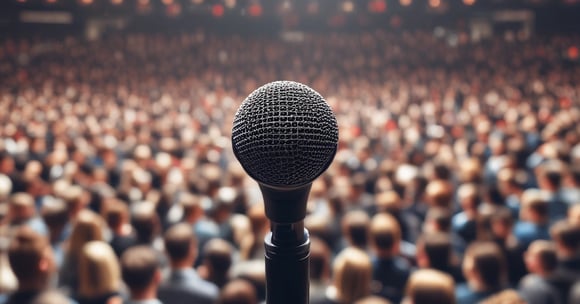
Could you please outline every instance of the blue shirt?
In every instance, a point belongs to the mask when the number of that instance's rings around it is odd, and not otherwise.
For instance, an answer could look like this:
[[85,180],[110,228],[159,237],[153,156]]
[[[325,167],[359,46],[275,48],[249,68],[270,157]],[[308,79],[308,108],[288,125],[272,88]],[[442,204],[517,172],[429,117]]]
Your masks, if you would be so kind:
[[520,221],[515,224],[513,230],[514,235],[519,242],[526,248],[535,240],[550,240],[549,228],[547,224],[540,225],[530,222]]

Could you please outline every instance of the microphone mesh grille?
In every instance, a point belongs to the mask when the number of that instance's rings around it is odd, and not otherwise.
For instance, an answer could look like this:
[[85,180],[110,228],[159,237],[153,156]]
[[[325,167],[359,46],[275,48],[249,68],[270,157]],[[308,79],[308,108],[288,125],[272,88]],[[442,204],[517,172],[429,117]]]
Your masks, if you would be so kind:
[[311,182],[324,172],[332,161],[336,152],[338,140],[338,129],[336,119],[332,111],[322,96],[307,86],[296,82],[286,81],[278,81],[264,85],[253,92],[244,100],[234,118],[232,133],[232,142],[234,153],[248,174],[262,184],[278,187],[290,187],[304,185]]

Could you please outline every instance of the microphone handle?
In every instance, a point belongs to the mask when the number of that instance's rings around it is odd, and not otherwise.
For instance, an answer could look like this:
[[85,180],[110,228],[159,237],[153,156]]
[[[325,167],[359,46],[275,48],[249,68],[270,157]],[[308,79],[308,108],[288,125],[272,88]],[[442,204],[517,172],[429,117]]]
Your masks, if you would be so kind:
[[264,242],[266,251],[265,255],[266,263],[266,304],[309,304],[309,270],[310,248],[310,241],[308,235],[308,231],[304,228],[304,240],[300,245],[282,244],[275,245],[272,241],[272,232],[267,235]]

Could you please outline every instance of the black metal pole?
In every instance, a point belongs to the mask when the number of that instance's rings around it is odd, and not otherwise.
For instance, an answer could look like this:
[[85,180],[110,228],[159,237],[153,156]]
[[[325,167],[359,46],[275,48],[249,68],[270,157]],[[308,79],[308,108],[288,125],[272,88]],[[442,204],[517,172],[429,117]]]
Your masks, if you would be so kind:
[[[291,224],[280,224],[272,223],[272,232],[267,235],[265,239],[266,277],[266,304],[309,304],[309,272],[310,242],[308,233],[302,222]],[[295,232],[303,231],[299,234]]]

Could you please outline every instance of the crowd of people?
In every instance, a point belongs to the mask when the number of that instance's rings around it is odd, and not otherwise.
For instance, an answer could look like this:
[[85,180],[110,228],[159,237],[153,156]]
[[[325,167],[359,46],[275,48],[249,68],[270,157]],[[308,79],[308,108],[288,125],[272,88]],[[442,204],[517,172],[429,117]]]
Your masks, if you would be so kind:
[[475,43],[463,38],[455,46],[424,31],[397,33],[378,31],[355,34],[341,33],[307,34],[302,42],[270,38],[209,35],[204,32],[172,34],[113,34],[92,42],[70,36],[61,40],[5,39],[0,46],[0,303],[261,303],[265,300],[264,239],[270,228],[257,184],[248,177],[232,154],[230,138],[233,118],[243,99],[262,84],[277,80],[295,80],[320,91],[337,116],[340,144],[333,164],[312,186],[305,223],[311,235],[310,304],[397,303],[580,303],[580,65],[565,56],[567,49],[580,43],[580,36],[536,36],[524,41],[506,41],[499,36]]

